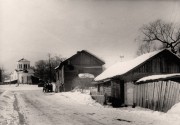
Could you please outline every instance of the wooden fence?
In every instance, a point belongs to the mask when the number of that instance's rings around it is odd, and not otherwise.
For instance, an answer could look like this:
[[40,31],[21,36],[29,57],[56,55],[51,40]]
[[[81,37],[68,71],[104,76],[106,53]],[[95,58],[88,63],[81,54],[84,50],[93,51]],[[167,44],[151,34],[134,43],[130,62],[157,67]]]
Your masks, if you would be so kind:
[[157,82],[152,82],[140,84],[135,85],[134,94],[134,98],[133,102],[138,106],[151,109],[157,111],[167,112],[173,105],[180,101],[180,83],[172,81],[159,81]]

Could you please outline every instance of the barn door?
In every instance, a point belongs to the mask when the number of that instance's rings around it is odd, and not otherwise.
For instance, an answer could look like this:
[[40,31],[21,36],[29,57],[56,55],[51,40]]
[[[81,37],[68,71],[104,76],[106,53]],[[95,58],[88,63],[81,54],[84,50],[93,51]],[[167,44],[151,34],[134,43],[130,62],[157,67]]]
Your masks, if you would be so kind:
[[112,97],[113,99],[112,104],[114,107],[118,107],[122,105],[123,103],[124,105],[124,82],[118,81],[120,80],[114,80],[116,81],[112,81]]
[[124,104],[124,81],[120,81],[120,103],[123,104]]

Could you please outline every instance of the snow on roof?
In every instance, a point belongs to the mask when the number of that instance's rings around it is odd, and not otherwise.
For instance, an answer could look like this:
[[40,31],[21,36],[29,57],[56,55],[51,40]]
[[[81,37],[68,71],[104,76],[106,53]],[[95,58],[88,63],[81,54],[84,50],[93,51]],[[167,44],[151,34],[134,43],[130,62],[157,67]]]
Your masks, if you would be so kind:
[[81,73],[77,75],[80,77],[78,78],[94,78],[94,75],[89,73]]
[[6,80],[3,82],[12,82],[10,80]]
[[123,62],[119,62],[113,65],[107,69],[102,73],[99,75],[93,80],[98,81],[99,81],[110,78],[115,76],[122,75],[128,72],[129,71],[142,63],[147,60],[159,53],[163,51],[164,50],[157,50],[159,51],[155,51],[150,53],[144,54],[132,60]]
[[175,73],[173,74],[167,74],[157,75],[153,75],[145,77],[142,78],[137,81],[137,83],[142,82],[150,81],[155,80],[162,79],[166,79],[170,78],[168,79],[178,77],[180,78],[180,73]]
[[31,62],[26,59],[23,58],[18,61],[19,62]]
[[54,68],[55,70],[59,68],[59,65]]

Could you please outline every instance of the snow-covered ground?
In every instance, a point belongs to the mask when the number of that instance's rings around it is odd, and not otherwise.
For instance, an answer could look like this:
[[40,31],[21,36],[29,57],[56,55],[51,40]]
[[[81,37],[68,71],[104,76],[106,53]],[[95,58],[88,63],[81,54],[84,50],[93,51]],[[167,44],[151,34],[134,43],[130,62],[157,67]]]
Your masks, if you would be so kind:
[[120,125],[118,124],[125,125],[180,125],[180,102],[174,106],[166,113],[164,113],[138,107],[136,108],[127,107],[125,108],[114,108],[101,105],[97,103],[90,97],[89,93],[72,92],[54,93],[43,93],[41,88],[36,87],[38,86],[32,85],[20,85],[18,88],[14,85],[4,85],[0,87],[0,125],[19,125],[23,124],[30,125],[61,125],[59,124],[66,125],[98,125],[102,124],[107,125],[111,124]]
[[15,91],[26,90],[42,90],[42,87],[37,87],[37,85],[33,85],[21,84],[19,86],[16,84],[10,84],[6,85],[0,85],[0,89],[5,90]]

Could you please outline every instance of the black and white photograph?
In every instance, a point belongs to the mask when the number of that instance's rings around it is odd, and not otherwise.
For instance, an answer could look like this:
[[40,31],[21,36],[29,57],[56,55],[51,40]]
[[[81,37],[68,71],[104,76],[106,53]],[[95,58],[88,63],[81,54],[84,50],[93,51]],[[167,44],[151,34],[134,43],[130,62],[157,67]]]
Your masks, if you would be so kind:
[[0,125],[180,125],[180,0],[0,0]]

